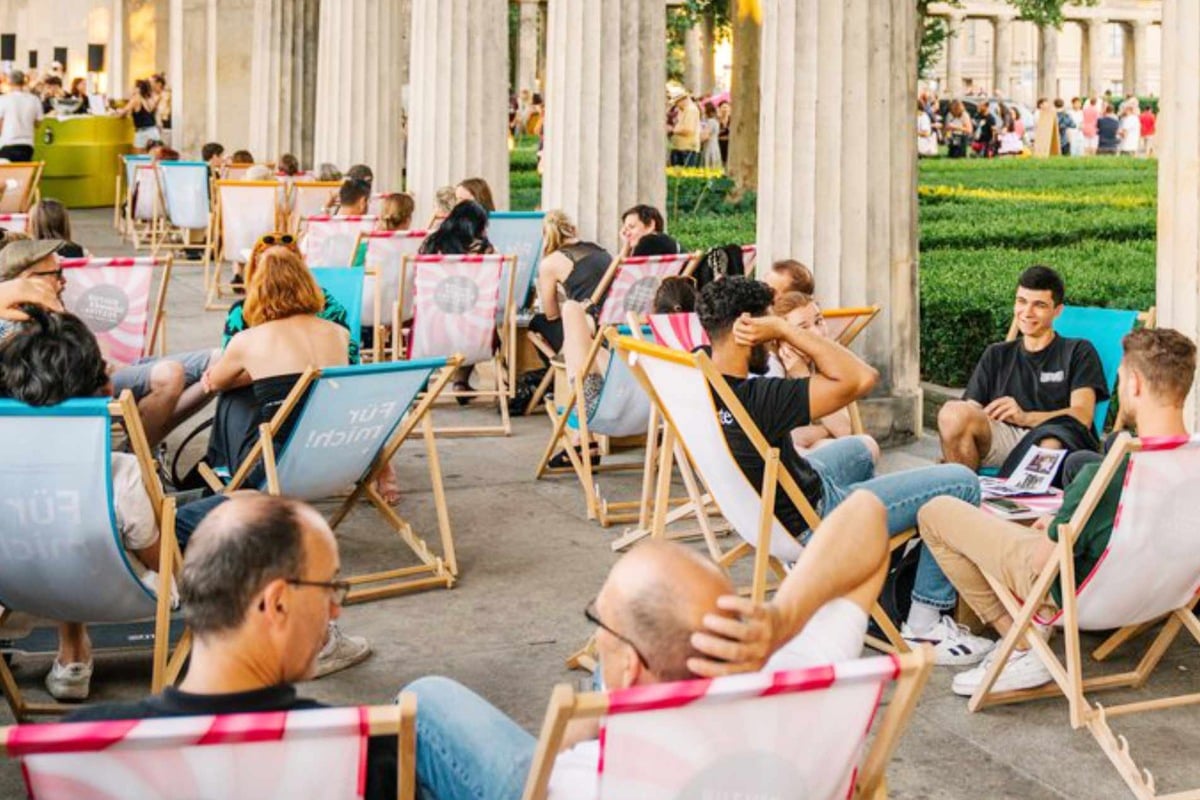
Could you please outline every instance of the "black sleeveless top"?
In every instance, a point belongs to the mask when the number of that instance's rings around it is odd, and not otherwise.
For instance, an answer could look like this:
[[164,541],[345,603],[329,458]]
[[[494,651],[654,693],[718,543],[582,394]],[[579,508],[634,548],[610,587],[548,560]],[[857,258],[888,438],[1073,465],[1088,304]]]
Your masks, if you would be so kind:
[[143,109],[135,111],[131,115],[134,127],[138,129],[153,128],[157,126],[157,122],[154,112]]
[[[223,392],[219,396],[205,459],[212,467],[227,467],[231,475],[249,454],[258,437],[259,425],[270,421],[299,379],[300,374],[295,373],[256,380],[250,385]],[[298,417],[294,414],[284,424],[273,439],[277,451],[286,441]],[[256,485],[258,481],[248,480],[245,485],[249,487]],[[262,474],[257,466],[254,473]]]
[[562,247],[559,251],[565,255],[572,263],[573,267],[563,284],[564,291],[569,299],[586,303],[602,280],[613,259],[611,255],[597,244],[586,242],[580,242],[575,244]]

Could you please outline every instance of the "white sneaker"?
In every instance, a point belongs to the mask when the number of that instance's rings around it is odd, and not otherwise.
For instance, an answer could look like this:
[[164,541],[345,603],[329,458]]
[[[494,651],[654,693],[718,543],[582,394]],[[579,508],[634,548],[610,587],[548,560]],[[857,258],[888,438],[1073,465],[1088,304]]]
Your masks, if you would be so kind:
[[73,662],[64,666],[56,658],[51,669],[45,680],[45,685],[50,695],[58,701],[83,701],[87,699],[90,691],[90,682],[93,672],[93,662]]
[[927,631],[917,634],[905,622],[901,628],[901,636],[911,647],[929,643],[934,646],[935,656],[935,664],[941,666],[967,666],[979,663],[996,644],[993,640],[973,635],[965,626],[957,624],[951,616],[943,615],[935,626]]
[[372,652],[370,644],[365,637],[343,635],[336,622],[330,622],[328,628],[328,640],[318,655],[313,678],[316,679],[355,665],[365,660]]
[[[992,692],[1003,692],[1035,688],[1048,683],[1054,678],[1037,655],[1031,650],[1013,650],[992,687]],[[952,691],[957,695],[971,697],[983,681],[986,671],[994,660],[993,653],[976,667],[958,674],[953,678]]]

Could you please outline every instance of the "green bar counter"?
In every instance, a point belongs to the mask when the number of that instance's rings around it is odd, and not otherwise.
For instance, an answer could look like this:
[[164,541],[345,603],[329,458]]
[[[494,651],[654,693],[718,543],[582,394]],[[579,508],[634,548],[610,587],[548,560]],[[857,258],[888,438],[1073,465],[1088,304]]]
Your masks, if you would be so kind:
[[62,118],[46,117],[38,126],[35,137],[35,161],[44,161],[45,165],[40,185],[42,197],[58,199],[70,208],[89,208],[109,206],[113,203],[119,166],[118,157],[133,150],[134,130],[130,119],[105,116],[80,115]]

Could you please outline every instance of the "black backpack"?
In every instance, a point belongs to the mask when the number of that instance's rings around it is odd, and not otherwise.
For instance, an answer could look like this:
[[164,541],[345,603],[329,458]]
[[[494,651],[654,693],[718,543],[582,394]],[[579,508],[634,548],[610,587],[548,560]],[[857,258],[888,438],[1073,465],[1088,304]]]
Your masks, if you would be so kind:
[[712,248],[703,254],[694,273],[696,278],[697,289],[702,288],[709,283],[731,276],[745,276],[745,270],[741,245],[731,244]]

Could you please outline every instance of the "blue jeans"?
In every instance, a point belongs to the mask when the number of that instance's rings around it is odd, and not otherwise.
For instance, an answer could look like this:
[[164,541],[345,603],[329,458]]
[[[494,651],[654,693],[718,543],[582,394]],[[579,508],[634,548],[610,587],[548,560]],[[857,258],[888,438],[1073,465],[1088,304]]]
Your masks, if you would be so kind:
[[408,685],[405,690],[416,694],[418,703],[416,760],[417,800],[517,800],[521,797],[538,741],[503,713],[475,693],[451,679],[437,676],[422,678]]
[[[828,514],[856,489],[864,489],[874,494],[887,508],[888,535],[894,536],[916,526],[918,510],[936,496],[949,495],[976,506],[981,502],[978,477],[963,465],[945,464],[875,476],[871,452],[859,437],[845,437],[826,444],[805,457],[821,476],[823,487],[822,515]],[[912,596],[914,601],[943,610],[953,609],[957,601],[957,592],[928,550],[922,548]]]

